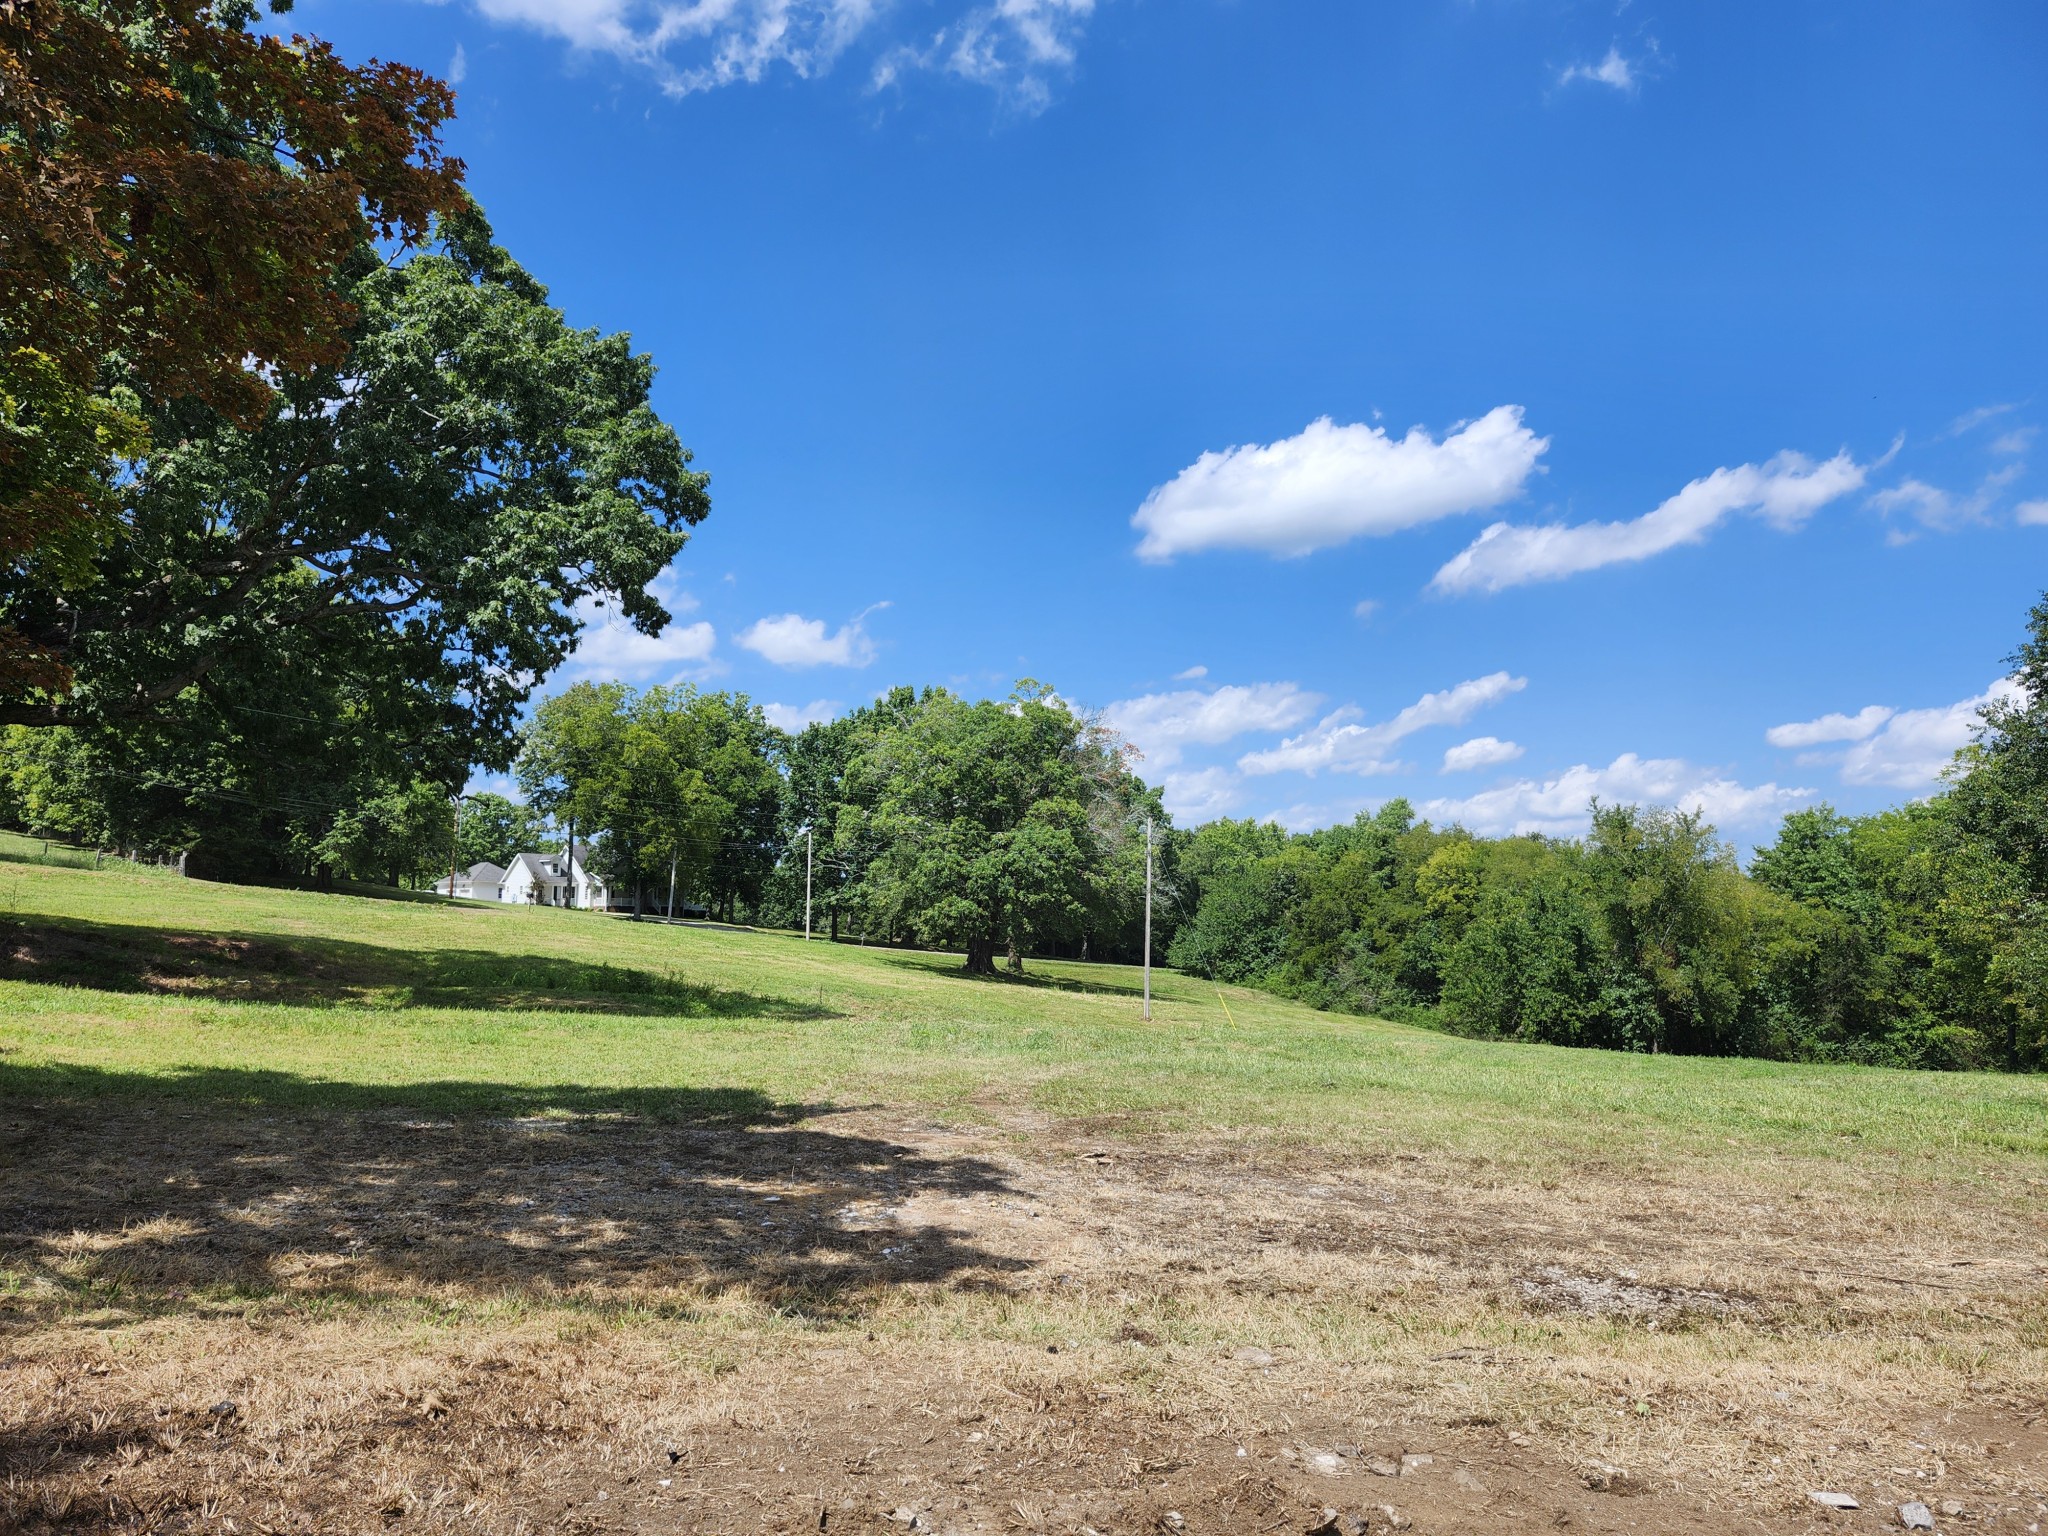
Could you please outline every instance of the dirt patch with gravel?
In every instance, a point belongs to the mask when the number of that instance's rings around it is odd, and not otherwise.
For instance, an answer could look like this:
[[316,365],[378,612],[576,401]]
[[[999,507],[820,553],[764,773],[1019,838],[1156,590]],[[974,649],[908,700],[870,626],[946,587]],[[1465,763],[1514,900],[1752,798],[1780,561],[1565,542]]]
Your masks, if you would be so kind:
[[[1558,1189],[1426,1150],[1368,1160],[1244,1139],[1120,1140],[1107,1128],[990,1111],[976,1129],[793,1106],[664,1122],[616,1115],[452,1121],[394,1106],[291,1115],[164,1101],[0,1106],[0,1529],[31,1531],[1305,1532],[1692,1531],[1707,1517],[1790,1531],[1899,1529],[1898,1505],[1924,1501],[1943,1530],[2029,1533],[2048,1518],[2048,1220],[2024,1192],[1816,1178],[1799,1169],[1705,1182],[1678,1169],[1594,1170]],[[1824,1508],[1813,1492],[1847,1493],[1858,1510]]]

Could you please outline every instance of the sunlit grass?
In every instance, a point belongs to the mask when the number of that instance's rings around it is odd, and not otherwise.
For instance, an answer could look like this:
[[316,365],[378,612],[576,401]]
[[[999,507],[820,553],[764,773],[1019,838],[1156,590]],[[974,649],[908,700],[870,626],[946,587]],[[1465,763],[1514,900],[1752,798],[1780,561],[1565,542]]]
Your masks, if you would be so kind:
[[[630,1113],[662,1116],[665,1093],[742,1092],[788,1106],[899,1104],[939,1118],[1001,1125],[1034,1112],[1098,1122],[1100,1133],[1220,1131],[1368,1155],[1418,1147],[1521,1165],[1785,1161],[1859,1179],[1934,1173],[1972,1178],[2014,1158],[2033,1164],[2048,1153],[2048,1082],[2029,1078],[1631,1055],[1473,1042],[1392,1024],[1329,1015],[1251,991],[1218,988],[1174,973],[1156,972],[1154,1019],[1143,1020],[1132,968],[1032,961],[1025,981],[970,979],[949,956],[803,941],[795,935],[642,925],[583,913],[409,902],[175,881],[118,867],[97,871],[0,863],[0,920],[13,933],[61,937],[57,961],[16,943],[5,967],[0,987],[0,1090],[16,1094],[159,1092],[168,1084],[310,1107],[404,1089],[406,1104],[450,1113],[590,1109],[607,1101]],[[160,973],[215,938],[249,950]]]

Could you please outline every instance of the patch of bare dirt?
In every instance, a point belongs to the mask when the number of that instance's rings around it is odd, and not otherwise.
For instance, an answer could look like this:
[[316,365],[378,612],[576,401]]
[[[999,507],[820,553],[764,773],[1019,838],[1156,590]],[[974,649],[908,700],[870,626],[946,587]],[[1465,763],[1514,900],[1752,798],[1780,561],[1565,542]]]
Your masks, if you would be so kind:
[[[1787,1531],[1896,1531],[1900,1503],[1925,1502],[1944,1531],[2028,1532],[2047,1517],[2047,1229],[2037,1203],[1937,1189],[1814,1190],[1598,1176],[1550,1191],[1437,1155],[1347,1162],[1214,1139],[1101,1144],[1059,1123],[966,1130],[763,1104],[723,1115],[454,1118],[398,1103],[306,1114],[259,1113],[227,1100],[8,1103],[0,1116],[0,1528],[14,1531],[997,1532],[1692,1532],[1706,1519]],[[1813,1491],[1849,1493],[1858,1511],[1825,1509]]]

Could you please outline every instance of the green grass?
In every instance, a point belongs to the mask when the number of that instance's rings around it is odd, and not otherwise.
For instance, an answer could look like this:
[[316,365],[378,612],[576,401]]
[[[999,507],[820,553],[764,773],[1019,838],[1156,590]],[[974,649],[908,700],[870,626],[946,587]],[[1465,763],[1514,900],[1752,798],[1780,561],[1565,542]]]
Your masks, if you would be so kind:
[[405,1107],[431,1113],[628,1113],[657,1118],[789,1116],[828,1106],[890,1105],[941,1119],[1002,1123],[1024,1110],[1084,1121],[1094,1134],[1200,1132],[1249,1134],[1360,1155],[1430,1149],[1528,1168],[1778,1162],[1787,1176],[2025,1178],[2048,1156],[2048,1080],[1628,1055],[1467,1041],[1392,1024],[1326,1015],[1255,992],[1212,985],[1156,972],[1154,1020],[1141,1019],[1135,969],[1035,961],[1026,980],[968,978],[955,957],[803,942],[798,936],[633,924],[588,914],[208,885],[115,866],[99,871],[0,861],[0,1095],[164,1095],[305,1108]]

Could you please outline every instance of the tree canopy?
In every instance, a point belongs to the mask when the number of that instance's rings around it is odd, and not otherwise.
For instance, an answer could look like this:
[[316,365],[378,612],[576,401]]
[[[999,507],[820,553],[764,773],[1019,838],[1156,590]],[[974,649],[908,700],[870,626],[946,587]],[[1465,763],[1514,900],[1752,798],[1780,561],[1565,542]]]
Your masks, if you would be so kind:
[[1148,797],[1129,771],[1120,743],[1075,714],[1047,688],[1027,682],[1007,701],[967,702],[943,690],[931,690],[898,720],[875,732],[850,770],[857,810],[834,830],[851,845],[872,844],[876,851],[866,865],[864,899],[887,926],[928,942],[964,945],[969,971],[992,972],[998,950],[1019,970],[1023,953],[1035,945],[1077,937],[1092,916],[1129,894],[1115,879],[1119,864],[1129,864],[1132,824]]
[[[246,427],[264,416],[276,376],[340,367],[356,307],[333,277],[369,238],[404,246],[423,237],[432,214],[459,208],[462,165],[442,152],[438,135],[454,108],[447,86],[402,64],[345,65],[324,42],[259,33],[249,0],[26,0],[0,7],[0,339],[0,551],[10,592],[66,590],[85,578],[92,554],[122,532],[108,461],[140,452],[146,413],[183,400],[201,403]],[[62,692],[73,663],[48,633],[27,634],[0,609],[0,697]]]

